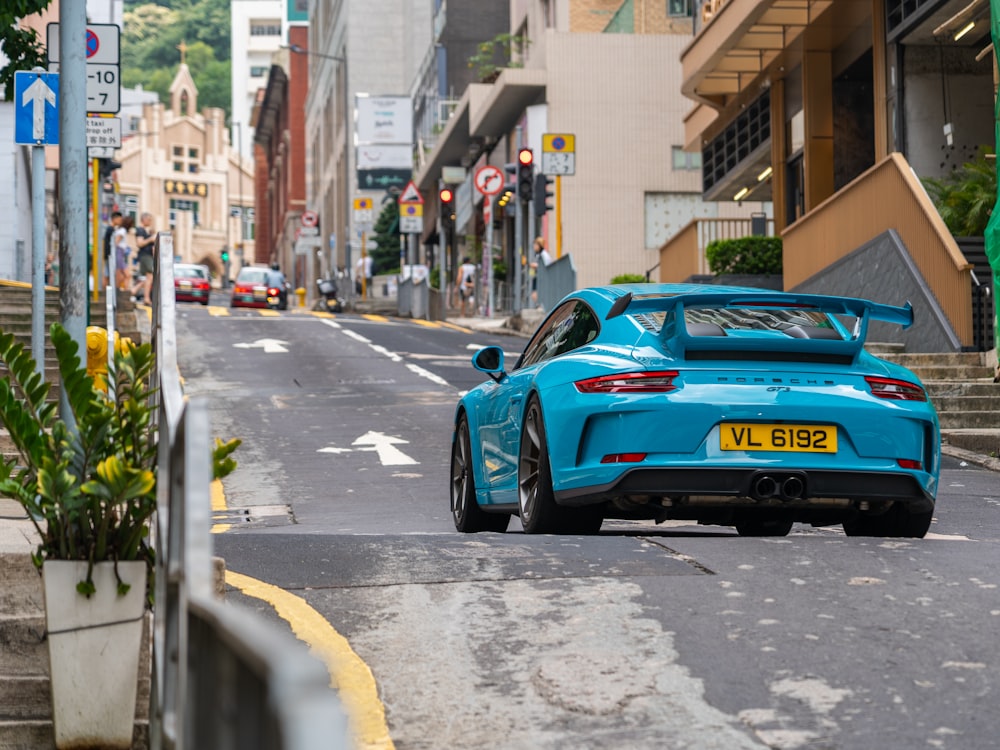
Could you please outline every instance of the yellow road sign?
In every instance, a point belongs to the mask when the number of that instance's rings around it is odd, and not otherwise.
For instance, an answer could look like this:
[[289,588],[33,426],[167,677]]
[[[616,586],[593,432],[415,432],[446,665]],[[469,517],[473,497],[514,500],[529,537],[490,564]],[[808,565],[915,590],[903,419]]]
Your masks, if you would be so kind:
[[542,152],[569,153],[575,153],[575,134],[561,134],[549,133],[542,135]]

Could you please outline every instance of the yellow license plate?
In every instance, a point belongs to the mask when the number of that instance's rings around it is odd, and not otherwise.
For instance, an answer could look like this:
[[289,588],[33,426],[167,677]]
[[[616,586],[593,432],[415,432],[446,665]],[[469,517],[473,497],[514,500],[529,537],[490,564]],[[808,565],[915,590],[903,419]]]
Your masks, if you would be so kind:
[[837,430],[834,426],[787,424],[762,424],[724,423],[720,426],[720,450],[743,451],[768,451],[837,453]]

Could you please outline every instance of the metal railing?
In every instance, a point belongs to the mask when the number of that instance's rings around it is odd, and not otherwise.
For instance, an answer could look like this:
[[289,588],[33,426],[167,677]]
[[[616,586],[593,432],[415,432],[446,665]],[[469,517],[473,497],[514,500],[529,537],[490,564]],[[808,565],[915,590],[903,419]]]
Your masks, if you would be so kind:
[[[657,280],[664,283],[682,282],[695,275],[712,275],[706,256],[706,248],[712,241],[728,239],[737,239],[754,235],[754,218],[698,218],[692,220],[660,247],[659,255],[659,276]],[[771,236],[774,232],[774,220],[768,217],[764,226],[765,235]]]
[[150,747],[154,750],[182,750],[206,748],[217,750],[304,750],[348,748],[346,724],[326,667],[307,653],[305,645],[255,613],[229,605],[213,596],[210,490],[213,446],[206,400],[184,398],[177,366],[172,234],[160,232],[155,255],[152,337],[156,360],[156,418],[159,430],[158,477],[158,507],[154,531],[156,554],[156,588],[150,718]]

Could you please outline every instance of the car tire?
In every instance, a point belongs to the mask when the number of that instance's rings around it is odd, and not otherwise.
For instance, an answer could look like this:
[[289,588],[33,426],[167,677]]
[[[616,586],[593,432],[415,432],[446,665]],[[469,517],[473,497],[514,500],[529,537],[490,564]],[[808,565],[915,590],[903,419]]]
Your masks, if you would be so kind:
[[534,395],[529,401],[523,422],[518,459],[518,495],[519,515],[526,534],[553,533],[562,531],[565,512],[555,503],[543,417],[539,401]]
[[846,536],[852,536],[923,538],[927,533],[932,521],[933,511],[913,512],[900,503],[896,503],[887,511],[878,515],[858,515],[843,522],[843,526]]
[[509,525],[510,515],[506,513],[487,513],[480,508],[476,499],[470,435],[467,417],[463,414],[460,418],[456,428],[456,435],[452,446],[450,495],[452,516],[456,529],[463,533],[474,533],[488,531],[504,533]]
[[794,523],[790,520],[773,519],[745,518],[737,521],[735,527],[739,535],[743,537],[783,537],[788,535]]

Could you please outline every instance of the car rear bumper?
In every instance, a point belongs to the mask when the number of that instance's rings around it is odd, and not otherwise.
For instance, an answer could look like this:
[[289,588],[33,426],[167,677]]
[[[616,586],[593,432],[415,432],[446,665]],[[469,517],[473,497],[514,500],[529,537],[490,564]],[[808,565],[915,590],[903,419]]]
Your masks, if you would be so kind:
[[[570,506],[580,506],[618,500],[698,499],[699,504],[712,504],[714,498],[719,505],[741,504],[750,507],[766,504],[787,507],[813,507],[826,501],[833,505],[838,501],[900,502],[916,513],[934,508],[934,496],[921,483],[917,475],[903,472],[812,470],[769,468],[692,468],[636,468],[626,472],[609,484],[561,490],[554,493],[558,504]],[[772,480],[774,491],[768,492],[772,485],[761,480]]]

